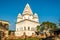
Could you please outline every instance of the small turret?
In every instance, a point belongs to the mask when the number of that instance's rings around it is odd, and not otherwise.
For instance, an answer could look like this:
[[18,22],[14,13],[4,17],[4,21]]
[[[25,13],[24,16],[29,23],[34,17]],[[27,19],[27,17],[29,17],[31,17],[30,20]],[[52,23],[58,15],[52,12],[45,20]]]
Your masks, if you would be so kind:
[[33,18],[36,19],[38,19],[38,17],[37,13],[35,13]]
[[38,19],[38,15],[35,13],[33,17],[34,21],[39,22]]
[[21,21],[22,19],[21,13],[19,13],[17,18],[17,22]]
[[21,20],[22,17],[20,12],[18,15],[18,20],[20,18]]

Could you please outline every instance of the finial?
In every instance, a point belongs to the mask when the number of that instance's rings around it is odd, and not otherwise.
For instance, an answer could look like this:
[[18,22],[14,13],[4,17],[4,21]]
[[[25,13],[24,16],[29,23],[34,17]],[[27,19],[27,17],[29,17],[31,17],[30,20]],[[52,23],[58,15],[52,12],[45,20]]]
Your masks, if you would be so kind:
[[37,13],[33,14],[36,15],[37,15]]
[[17,14],[20,15],[21,15],[21,13]]
[[27,2],[26,7],[30,5],[28,4]]

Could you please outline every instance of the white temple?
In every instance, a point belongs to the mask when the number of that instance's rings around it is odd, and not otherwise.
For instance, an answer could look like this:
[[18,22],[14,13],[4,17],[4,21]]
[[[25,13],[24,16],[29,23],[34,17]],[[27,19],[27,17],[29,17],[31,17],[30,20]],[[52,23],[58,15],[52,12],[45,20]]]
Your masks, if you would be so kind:
[[35,12],[34,16],[33,13],[29,5],[30,4],[27,4],[22,14],[20,13],[18,14],[17,19],[16,27],[15,36],[20,36],[24,35],[24,32],[27,36],[31,36],[33,32],[35,35],[36,28],[39,24],[40,26],[38,16]]

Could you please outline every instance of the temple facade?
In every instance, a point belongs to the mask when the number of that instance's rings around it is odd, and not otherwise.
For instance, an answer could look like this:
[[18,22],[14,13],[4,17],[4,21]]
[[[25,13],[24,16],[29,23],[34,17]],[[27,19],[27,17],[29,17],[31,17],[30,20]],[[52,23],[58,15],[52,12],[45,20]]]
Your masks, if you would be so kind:
[[31,36],[33,32],[35,35],[35,31],[37,31],[37,29],[36,28],[39,24],[40,26],[38,16],[35,12],[33,15],[33,13],[29,5],[30,4],[26,4],[26,5],[22,14],[20,13],[18,14],[16,23],[16,27],[15,36],[23,36],[24,34],[24,32],[27,36]]

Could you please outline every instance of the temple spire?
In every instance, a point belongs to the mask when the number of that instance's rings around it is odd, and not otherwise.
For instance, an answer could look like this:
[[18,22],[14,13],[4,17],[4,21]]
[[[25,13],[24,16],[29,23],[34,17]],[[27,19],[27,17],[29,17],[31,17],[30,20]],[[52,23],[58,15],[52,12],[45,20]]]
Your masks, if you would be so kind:
[[32,11],[28,3],[27,3],[23,12],[23,15],[28,14],[28,15],[32,15]]

